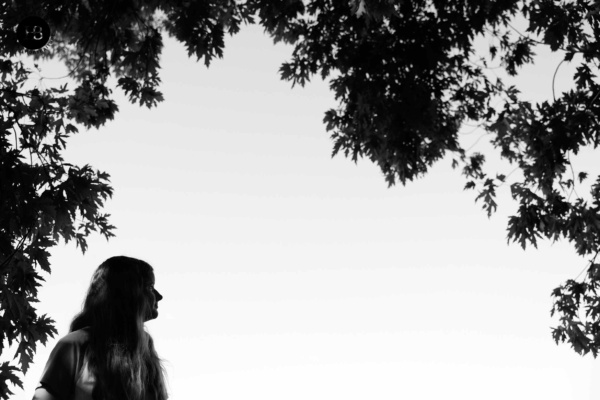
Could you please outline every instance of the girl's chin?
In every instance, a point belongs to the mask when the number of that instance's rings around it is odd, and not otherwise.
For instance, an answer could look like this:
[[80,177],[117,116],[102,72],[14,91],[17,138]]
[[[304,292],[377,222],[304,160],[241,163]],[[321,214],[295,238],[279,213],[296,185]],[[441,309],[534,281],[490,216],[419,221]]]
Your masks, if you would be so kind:
[[150,321],[148,320],[156,319],[158,315],[159,314],[157,309],[156,308],[152,310],[150,315],[145,318],[145,321]]

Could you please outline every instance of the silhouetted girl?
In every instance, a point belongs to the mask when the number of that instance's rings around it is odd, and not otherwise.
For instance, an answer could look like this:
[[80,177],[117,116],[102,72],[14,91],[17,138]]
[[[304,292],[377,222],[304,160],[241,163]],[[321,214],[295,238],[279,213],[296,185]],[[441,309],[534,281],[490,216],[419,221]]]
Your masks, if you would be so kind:
[[124,256],[110,258],[101,264],[94,273],[84,303],[82,311],[73,318],[68,335],[60,339],[51,353],[34,396],[34,400],[164,400],[168,397],[165,385],[164,369],[154,348],[151,336],[144,329],[144,322],[158,317],[157,303],[163,298],[154,287],[155,280],[152,267],[144,261]]

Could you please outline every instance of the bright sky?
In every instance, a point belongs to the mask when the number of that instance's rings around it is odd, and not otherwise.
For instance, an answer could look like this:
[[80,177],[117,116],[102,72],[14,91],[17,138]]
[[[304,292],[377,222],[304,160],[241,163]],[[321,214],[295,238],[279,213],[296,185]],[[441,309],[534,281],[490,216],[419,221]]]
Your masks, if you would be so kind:
[[[506,241],[506,220],[514,209],[507,184],[501,191],[498,211],[490,220],[474,201],[476,192],[463,192],[464,178],[445,159],[420,181],[388,188],[378,168],[366,159],[355,164],[341,155],[331,159],[332,143],[322,121],[325,110],[337,105],[326,83],[317,78],[304,89],[279,80],[278,67],[288,58],[292,48],[273,44],[260,27],[246,27],[236,37],[227,39],[224,60],[215,60],[209,69],[189,57],[182,45],[166,37],[162,60],[164,102],[152,110],[129,104],[118,92],[119,114],[100,131],[83,132],[70,140],[66,160],[79,165],[87,163],[111,175],[115,194],[106,207],[118,235],[108,242],[98,235],[89,238],[89,251],[83,256],[73,243],[52,249],[52,273],[40,291],[38,311],[54,317],[59,335],[38,350],[22,391],[16,389],[14,399],[31,398],[50,352],[57,340],[67,334],[70,321],[79,310],[93,271],[108,256],[127,255],[144,259],[155,267],[156,287],[163,295],[157,319],[147,324],[160,356],[166,360],[171,399],[351,400],[434,399],[597,399],[600,393],[598,360],[577,355],[567,344],[556,346],[551,336],[551,291],[568,279],[575,278],[587,263],[568,243],[544,244],[526,251]],[[542,56],[539,66],[525,70],[518,86],[535,98],[550,98],[552,76],[557,63]],[[462,139],[467,147],[476,142],[483,132],[466,127]],[[41,74],[50,77],[65,74],[50,65]],[[557,78],[557,86],[570,77],[563,68]],[[482,139],[471,151],[490,149]],[[67,81],[44,80],[45,87]],[[500,166],[498,171],[508,175],[512,168]]]

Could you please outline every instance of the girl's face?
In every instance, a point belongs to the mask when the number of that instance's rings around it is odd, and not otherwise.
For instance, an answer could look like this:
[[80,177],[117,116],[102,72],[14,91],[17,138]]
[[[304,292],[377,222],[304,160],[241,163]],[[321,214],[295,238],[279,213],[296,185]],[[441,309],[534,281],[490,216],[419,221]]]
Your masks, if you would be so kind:
[[155,281],[152,275],[151,279],[146,288],[146,294],[149,307],[150,311],[148,316],[146,317],[146,321],[157,318],[158,314],[158,303],[163,297],[154,287]]

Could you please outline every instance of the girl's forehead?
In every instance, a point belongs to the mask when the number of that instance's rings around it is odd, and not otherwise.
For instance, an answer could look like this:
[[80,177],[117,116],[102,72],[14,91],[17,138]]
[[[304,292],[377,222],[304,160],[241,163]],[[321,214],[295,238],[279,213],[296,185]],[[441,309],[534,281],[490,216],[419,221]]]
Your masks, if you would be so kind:
[[144,280],[150,283],[154,283],[155,282],[155,278],[153,270],[150,270],[145,273],[142,274]]

